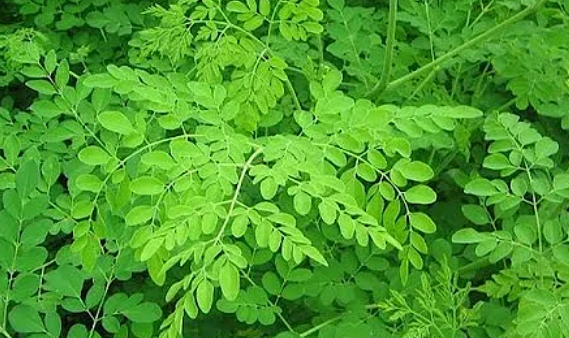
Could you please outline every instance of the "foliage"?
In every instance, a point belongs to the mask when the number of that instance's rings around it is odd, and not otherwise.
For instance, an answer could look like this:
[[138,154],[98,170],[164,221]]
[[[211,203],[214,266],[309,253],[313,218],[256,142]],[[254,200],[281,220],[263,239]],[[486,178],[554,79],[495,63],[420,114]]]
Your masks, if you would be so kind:
[[0,334],[5,337],[136,338],[217,337],[423,337],[482,338],[567,337],[569,296],[564,285],[569,277],[568,211],[569,199],[566,131],[569,127],[569,8],[565,1],[530,0],[448,1],[391,0],[386,4],[354,0],[180,0],[176,1],[76,0],[39,1],[8,0],[0,19],[0,235]]

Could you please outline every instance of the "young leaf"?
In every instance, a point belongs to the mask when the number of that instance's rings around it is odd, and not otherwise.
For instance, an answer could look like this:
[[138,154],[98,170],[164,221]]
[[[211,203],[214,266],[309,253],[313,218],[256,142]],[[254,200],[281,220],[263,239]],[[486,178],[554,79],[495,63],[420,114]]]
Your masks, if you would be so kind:
[[16,175],[16,189],[21,197],[27,197],[35,189],[39,182],[40,177],[39,168],[35,161],[31,160],[26,162],[17,170]]
[[219,281],[222,292],[225,298],[229,300],[235,300],[239,294],[240,284],[240,279],[239,272],[235,266],[227,262],[220,270],[219,275]]
[[212,306],[214,289],[212,284],[207,280],[203,280],[198,286],[196,293],[196,297],[198,305],[202,312],[207,313],[210,311]]
[[130,121],[125,115],[118,111],[106,111],[98,114],[98,119],[102,126],[107,129],[114,132],[118,133],[122,135],[127,135],[135,133],[136,131]]
[[135,323],[151,323],[156,321],[161,318],[162,314],[162,310],[156,303],[148,302],[144,302],[137,305],[130,307],[121,313],[130,320]]
[[432,219],[427,214],[419,212],[414,212],[409,215],[409,220],[412,227],[424,233],[431,234],[436,231],[436,226]]
[[433,170],[427,164],[416,161],[408,162],[402,165],[397,168],[406,179],[419,182],[424,182],[429,180],[433,178],[434,174]]
[[324,266],[328,266],[328,263],[322,254],[315,248],[311,246],[307,245],[301,247],[302,252],[307,256],[313,260],[319,263]]
[[143,176],[137,178],[130,183],[130,188],[133,193],[140,195],[156,195],[162,193],[164,190],[164,183],[156,178],[148,176]]
[[95,146],[90,146],[81,150],[78,155],[79,160],[84,163],[88,165],[94,166],[106,164],[109,160],[111,158],[109,154],[104,150],[99,147]]
[[404,193],[405,198],[409,203],[416,204],[430,204],[436,201],[437,196],[435,192],[429,187],[425,185],[418,185],[411,188]]
[[489,180],[482,178],[478,178],[468,183],[465,187],[465,193],[472,194],[478,196],[492,196],[498,193],[497,188]]
[[464,244],[478,243],[483,241],[488,238],[488,236],[484,234],[482,234],[475,230],[471,228],[467,228],[465,229],[461,229],[455,233],[452,237],[452,241],[455,243]]
[[294,197],[294,207],[297,212],[301,215],[306,215],[310,212],[312,203],[312,200],[310,196],[306,193],[302,191],[299,191]]
[[41,318],[37,310],[30,306],[22,304],[18,304],[11,309],[9,315],[9,321],[11,326],[16,332],[25,333],[37,333],[44,332],[45,328]]

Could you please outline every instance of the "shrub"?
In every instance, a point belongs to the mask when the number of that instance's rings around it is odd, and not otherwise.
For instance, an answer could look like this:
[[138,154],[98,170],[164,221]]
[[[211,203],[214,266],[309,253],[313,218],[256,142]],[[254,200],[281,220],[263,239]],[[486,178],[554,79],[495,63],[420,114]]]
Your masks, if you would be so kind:
[[569,122],[569,7],[564,0],[435,1],[391,0],[387,3],[353,0],[190,0],[143,2],[123,0],[8,1],[0,18],[0,125],[0,333],[7,338],[18,337],[162,337],[321,337],[419,337],[458,338],[569,337],[569,296],[564,285],[569,277],[567,140]]

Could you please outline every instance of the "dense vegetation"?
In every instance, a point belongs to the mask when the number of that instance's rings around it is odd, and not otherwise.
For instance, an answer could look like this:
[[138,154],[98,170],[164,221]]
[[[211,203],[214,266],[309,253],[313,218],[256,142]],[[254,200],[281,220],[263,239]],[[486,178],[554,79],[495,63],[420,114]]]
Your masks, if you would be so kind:
[[569,337],[569,140],[569,2],[565,0],[65,0],[4,0],[0,7],[0,334],[6,338],[182,337],[315,338],[558,338]]

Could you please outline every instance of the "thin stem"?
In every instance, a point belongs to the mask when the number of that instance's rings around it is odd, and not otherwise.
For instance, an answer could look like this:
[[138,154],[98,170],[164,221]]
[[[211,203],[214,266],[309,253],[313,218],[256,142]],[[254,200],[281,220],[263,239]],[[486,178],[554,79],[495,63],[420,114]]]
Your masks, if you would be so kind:
[[[538,239],[539,253],[542,254],[543,252],[543,242],[542,227],[539,213],[538,204],[539,203],[537,200],[535,192],[534,193],[533,188],[531,192],[532,198],[532,205],[535,217]],[[529,181],[531,182],[533,181],[530,169],[526,165],[526,170],[528,177]]]
[[[282,314],[279,310],[276,314],[286,327],[291,333],[296,333],[292,326],[286,319]],[[251,278],[248,274],[246,274],[242,273],[242,274],[249,283],[255,287],[259,288],[259,287]],[[275,304],[269,299],[267,299],[267,303],[271,306],[275,306]]]
[[236,187],[235,192],[230,204],[228,213],[220,230],[215,239],[216,243],[220,242],[224,232],[231,218],[239,196],[241,188],[246,176],[247,171],[251,166],[256,157],[260,155],[264,149],[263,148],[259,148],[251,155],[245,164],[243,168],[238,182]]
[[185,139],[193,137],[198,137],[203,135],[195,134],[185,134],[159,140],[140,148],[129,155],[124,159],[118,162],[118,163],[110,172],[105,178],[99,189],[95,194],[93,201],[93,208],[90,215],[89,220],[92,220],[93,213],[94,209],[99,197],[106,185],[109,180],[112,176],[118,169],[124,165],[131,159],[147,150],[159,145],[165,143],[179,139]]
[[[114,279],[113,275],[114,273],[114,268],[111,274],[110,274],[106,284],[105,289],[94,317],[93,323],[90,329],[88,338],[92,338],[95,332],[95,330],[100,319],[100,318],[106,298],[108,294],[112,283],[113,283]],[[118,261],[121,251],[119,250],[115,259],[115,262]]]
[[285,82],[290,93],[293,99],[295,106],[299,111],[302,110],[302,107],[295,90],[290,80],[287,75]]
[[327,326],[341,319],[343,315],[343,314],[336,317],[330,319],[308,330],[304,332],[299,335],[301,337],[306,337],[312,334],[317,332]]
[[491,109],[490,111],[494,111],[502,112],[504,111],[516,103],[517,99],[517,97],[514,97],[508,101],[500,106],[496,108]]
[[[540,0],[534,5],[528,7],[522,11],[490,29],[450,51],[433,61],[410,73],[389,83],[383,90],[391,90],[429,71],[435,67],[439,66],[448,61],[457,55],[483,41],[491,37],[506,27],[524,18],[532,13],[549,0]],[[373,98],[383,91],[380,86],[381,82],[366,96]]]
[[0,333],[6,338],[12,338],[12,336],[2,327],[0,327]]
[[[432,69],[432,70],[428,75],[419,85],[407,99],[406,102],[408,102],[414,98],[429,82],[434,76],[439,69],[441,67],[436,67]],[[452,100],[452,96],[451,94],[451,98]]]
[[383,70],[379,83],[375,85],[366,97],[374,99],[377,96],[387,88],[388,82],[390,79],[393,61],[393,53],[395,42],[395,37],[397,22],[397,12],[398,0],[390,0],[389,4],[389,8],[388,27],[387,32],[386,49]]

